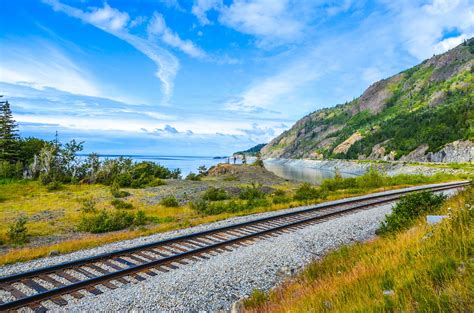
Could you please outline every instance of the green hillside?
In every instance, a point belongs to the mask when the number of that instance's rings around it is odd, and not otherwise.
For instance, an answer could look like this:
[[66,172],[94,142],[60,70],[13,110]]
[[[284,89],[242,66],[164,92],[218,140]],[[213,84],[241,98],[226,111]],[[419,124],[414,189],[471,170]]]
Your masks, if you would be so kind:
[[473,117],[474,79],[474,38],[443,54],[434,56],[418,65],[389,78],[374,83],[358,98],[350,102],[333,107],[316,111],[299,120],[293,127],[273,140],[261,150],[264,157],[304,158],[379,159],[399,159],[423,147],[422,153],[437,152],[447,144],[459,140],[467,142],[468,151],[472,151],[472,142],[474,138]]

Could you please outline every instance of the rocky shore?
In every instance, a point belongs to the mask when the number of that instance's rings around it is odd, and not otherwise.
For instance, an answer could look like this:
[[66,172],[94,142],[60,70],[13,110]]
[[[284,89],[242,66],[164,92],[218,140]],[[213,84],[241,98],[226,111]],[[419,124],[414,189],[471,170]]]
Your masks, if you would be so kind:
[[400,161],[386,161],[382,162],[339,160],[321,160],[299,159],[268,158],[264,160],[264,164],[276,164],[280,166],[306,168],[315,169],[325,171],[333,171],[338,170],[342,173],[361,175],[363,174],[372,167],[376,168],[379,171],[391,176],[402,174],[414,174],[433,175],[437,173],[457,174],[472,173],[472,167],[471,170],[461,168],[457,169],[444,164],[431,163],[423,164],[412,164]]

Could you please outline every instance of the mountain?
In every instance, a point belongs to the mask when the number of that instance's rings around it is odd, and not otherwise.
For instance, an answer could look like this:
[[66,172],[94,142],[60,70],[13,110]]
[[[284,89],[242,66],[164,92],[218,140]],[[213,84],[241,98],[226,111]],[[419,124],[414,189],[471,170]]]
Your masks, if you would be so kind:
[[474,38],[471,39],[443,54],[434,56],[418,65],[391,77],[374,83],[358,98],[352,101],[316,111],[302,118],[290,129],[286,131],[262,148],[261,152],[263,157],[325,159],[329,158],[354,159],[460,162],[474,161],[474,119],[473,112],[474,90]]
[[234,155],[243,155],[243,154],[247,155],[254,156],[259,152],[260,152],[263,147],[267,145],[264,142],[263,144],[259,144],[255,146],[243,151],[235,152]]

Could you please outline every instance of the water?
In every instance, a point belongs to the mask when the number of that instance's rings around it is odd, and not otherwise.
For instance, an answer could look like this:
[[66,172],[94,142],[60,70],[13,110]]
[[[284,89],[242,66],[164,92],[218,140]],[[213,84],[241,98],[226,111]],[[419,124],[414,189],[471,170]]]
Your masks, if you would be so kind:
[[[264,161],[265,168],[272,172],[276,175],[284,178],[302,182],[307,182],[318,185],[322,183],[324,179],[334,178],[336,173],[335,171],[331,170],[326,170],[315,168],[308,167],[304,166],[297,166],[289,164],[274,162],[270,162]],[[344,172],[340,172],[341,176],[345,178],[348,177],[354,177],[358,175],[350,173]]]

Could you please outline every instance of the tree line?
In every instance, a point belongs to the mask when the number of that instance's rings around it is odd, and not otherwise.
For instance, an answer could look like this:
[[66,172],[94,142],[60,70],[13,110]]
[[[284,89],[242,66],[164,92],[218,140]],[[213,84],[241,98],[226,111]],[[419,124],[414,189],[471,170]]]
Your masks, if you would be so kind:
[[53,189],[62,183],[99,183],[107,185],[117,184],[121,187],[129,187],[138,188],[148,186],[155,186],[163,184],[162,179],[181,179],[181,173],[180,169],[170,170],[153,162],[134,162],[129,158],[119,157],[121,158],[100,160],[98,154],[92,153],[85,157],[77,156],[83,149],[84,142],[73,140],[63,144],[57,140],[49,141],[33,137],[21,138],[19,133],[18,124],[14,119],[8,100],[1,99],[0,104],[0,179],[6,180],[19,179],[26,179],[37,180]]

